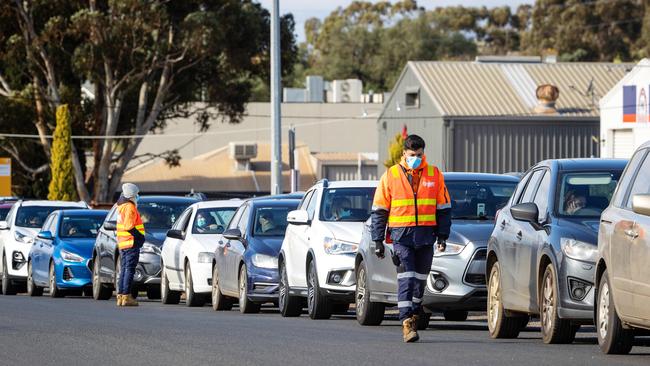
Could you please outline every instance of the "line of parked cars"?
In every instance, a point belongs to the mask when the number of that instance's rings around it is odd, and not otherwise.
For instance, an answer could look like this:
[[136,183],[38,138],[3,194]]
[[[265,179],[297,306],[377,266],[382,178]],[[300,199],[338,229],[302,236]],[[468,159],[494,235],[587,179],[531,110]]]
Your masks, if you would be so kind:
[[[469,311],[487,311],[489,335],[494,338],[516,338],[533,317],[539,317],[544,343],[571,343],[582,325],[595,324],[601,349],[607,353],[628,353],[636,336],[650,330],[650,270],[646,263],[650,256],[650,143],[644,144],[628,161],[607,159],[546,160],[537,164],[522,176],[469,173],[444,173],[452,204],[453,228],[445,252],[435,252],[424,298],[424,311],[417,327],[426,329],[432,312],[440,312],[449,321],[466,321]],[[215,310],[230,310],[236,304],[242,313],[257,313],[265,302],[278,306],[282,317],[300,316],[305,308],[311,319],[322,319],[348,312],[352,303],[360,325],[380,325],[387,309],[397,303],[396,269],[389,259],[376,257],[369,230],[372,203],[377,181],[352,181],[330,182],[323,179],[306,192],[238,200],[205,201],[197,197],[143,196],[138,205],[147,233],[136,270],[134,296],[142,293],[165,304],[179,304],[184,296],[186,306],[202,306],[209,302]],[[1,290],[6,296],[25,291],[31,296],[42,296],[46,287],[50,296],[88,295],[99,301],[111,298],[120,276],[120,259],[116,244],[116,210],[91,210],[84,202],[22,201],[0,206]],[[389,236],[385,242],[388,252],[393,250]]]

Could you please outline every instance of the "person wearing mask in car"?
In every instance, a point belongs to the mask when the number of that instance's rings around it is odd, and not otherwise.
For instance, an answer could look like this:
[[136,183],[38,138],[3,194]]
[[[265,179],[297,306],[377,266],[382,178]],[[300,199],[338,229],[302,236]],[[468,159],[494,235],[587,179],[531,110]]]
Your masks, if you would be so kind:
[[344,197],[338,197],[333,200],[332,205],[332,219],[336,221],[340,221],[351,216],[351,203],[349,199]]
[[137,300],[131,296],[131,288],[135,272],[135,268],[139,260],[139,252],[145,241],[145,231],[143,221],[137,208],[137,204],[139,197],[139,188],[135,185],[131,183],[125,183],[122,187],[122,193],[117,202],[117,209],[118,213],[117,224],[117,237],[119,253],[121,260],[121,273],[120,280],[118,284],[117,301],[117,306],[138,306]]
[[578,193],[573,191],[569,191],[566,196],[564,205],[565,211],[568,215],[576,215],[579,210],[583,209],[586,205],[586,198]]
[[435,244],[437,238],[437,251],[445,252],[446,240],[449,236],[451,224],[451,201],[442,174],[437,167],[428,164],[424,153],[425,141],[417,135],[409,135],[404,142],[401,162],[389,168],[381,178],[374,197],[371,224],[372,239],[375,243],[377,256],[383,258],[385,253],[384,244],[386,229],[390,230],[390,234],[393,241],[395,254],[393,260],[397,268],[399,318],[402,323],[403,338],[404,342],[416,342],[419,338],[417,326],[427,279],[431,268]]
[[201,212],[197,213],[196,227],[198,233],[211,233],[218,229],[216,222],[213,217],[209,214],[206,215]]

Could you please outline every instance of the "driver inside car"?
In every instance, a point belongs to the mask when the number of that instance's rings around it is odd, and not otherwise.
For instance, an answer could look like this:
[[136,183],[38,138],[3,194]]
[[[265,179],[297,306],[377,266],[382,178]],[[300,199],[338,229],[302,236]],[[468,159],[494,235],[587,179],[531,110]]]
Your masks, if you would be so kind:
[[344,197],[338,197],[333,200],[331,208],[332,215],[332,219],[336,221],[340,221],[347,218],[351,216],[351,204],[350,200]]

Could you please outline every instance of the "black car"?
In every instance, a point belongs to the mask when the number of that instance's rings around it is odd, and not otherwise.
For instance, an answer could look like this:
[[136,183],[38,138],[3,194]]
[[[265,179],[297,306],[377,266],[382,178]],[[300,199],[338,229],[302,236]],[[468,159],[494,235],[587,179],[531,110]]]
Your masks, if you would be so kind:
[[[156,299],[160,297],[160,259],[161,247],[165,239],[167,232],[187,207],[199,200],[192,197],[158,196],[142,196],[138,202],[138,208],[144,224],[146,234],[145,243],[140,250],[139,262],[136,268],[132,293],[135,297],[140,290],[146,290],[148,299]],[[89,266],[92,272],[93,296],[96,300],[105,300],[110,298],[119,278],[120,260],[116,236],[117,205],[113,205],[102,227],[98,233]]]
[[593,282],[597,252],[597,238],[600,215],[609,203],[617,183],[626,164],[626,160],[602,159],[577,159],[573,160],[549,160],[538,163],[526,173],[509,202],[497,215],[496,224],[488,244],[486,273],[488,281],[488,328],[492,338],[515,338],[527,324],[530,315],[540,315],[542,338],[545,343],[571,343],[581,325],[593,323],[594,287]]

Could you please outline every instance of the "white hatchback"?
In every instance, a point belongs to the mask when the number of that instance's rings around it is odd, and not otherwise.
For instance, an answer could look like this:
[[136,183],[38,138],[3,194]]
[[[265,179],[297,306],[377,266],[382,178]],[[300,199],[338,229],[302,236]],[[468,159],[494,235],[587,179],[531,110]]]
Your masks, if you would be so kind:
[[179,304],[181,293],[185,292],[187,306],[203,306],[212,293],[212,265],[215,251],[217,247],[217,238],[224,230],[237,209],[242,205],[243,201],[239,200],[221,200],[200,202],[193,204],[186,209],[168,232],[162,247],[161,262],[161,300],[163,304]]
[[12,295],[19,291],[24,291],[27,277],[27,259],[35,237],[41,229],[49,215],[54,211],[62,209],[85,209],[90,207],[84,202],[52,201],[18,201],[12,207],[6,217],[5,221],[0,221],[0,253],[2,253],[1,271],[2,275],[2,294],[7,295]]
[[309,314],[312,319],[327,319],[334,313],[347,312],[350,303],[354,302],[355,284],[354,260],[361,239],[364,223],[370,216],[377,181],[347,181],[329,182],[323,179],[310,189],[305,195],[298,209],[289,213],[287,218],[289,223],[281,249],[279,260],[280,283],[279,294],[279,305],[282,316],[299,316],[306,300]]

